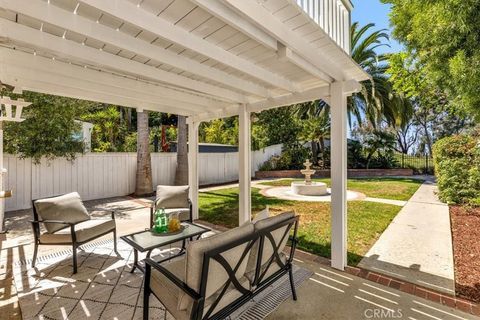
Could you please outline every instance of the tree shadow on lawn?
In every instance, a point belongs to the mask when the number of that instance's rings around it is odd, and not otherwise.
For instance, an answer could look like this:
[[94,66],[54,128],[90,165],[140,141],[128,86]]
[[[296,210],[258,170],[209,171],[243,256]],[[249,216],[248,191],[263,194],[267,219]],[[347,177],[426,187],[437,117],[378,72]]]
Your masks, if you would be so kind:
[[[239,201],[238,189],[223,189],[223,190],[204,192],[201,193],[199,210],[200,212],[200,218],[214,224],[221,225],[230,228],[238,227]],[[251,197],[252,199],[252,211],[253,217],[260,211],[266,208],[266,206],[286,206],[293,204],[289,201],[274,198],[267,198],[258,193],[258,189],[253,189]]]

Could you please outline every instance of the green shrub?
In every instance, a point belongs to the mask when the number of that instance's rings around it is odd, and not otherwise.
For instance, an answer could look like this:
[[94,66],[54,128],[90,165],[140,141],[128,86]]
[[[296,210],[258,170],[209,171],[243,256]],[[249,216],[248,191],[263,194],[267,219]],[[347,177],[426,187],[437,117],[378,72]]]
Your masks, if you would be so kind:
[[440,199],[448,203],[456,203],[476,205],[480,204],[480,139],[476,136],[459,135],[442,139],[435,143],[433,150],[435,168],[440,192]]
[[298,170],[304,168],[303,164],[311,155],[309,149],[304,147],[300,145],[294,145],[287,148],[285,148],[279,156],[273,156],[259,167],[260,172],[261,171],[286,170]]

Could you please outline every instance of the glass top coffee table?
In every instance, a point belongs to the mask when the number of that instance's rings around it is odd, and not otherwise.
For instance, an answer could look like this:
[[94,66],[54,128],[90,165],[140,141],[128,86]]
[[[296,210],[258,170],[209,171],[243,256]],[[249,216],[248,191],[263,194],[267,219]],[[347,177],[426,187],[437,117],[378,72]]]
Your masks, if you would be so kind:
[[149,229],[120,237],[124,241],[133,247],[134,253],[134,262],[131,270],[132,274],[136,268],[144,272],[144,267],[138,260],[138,252],[147,252],[147,257],[150,257],[152,250],[167,245],[182,241],[182,246],[179,253],[171,256],[165,261],[181,255],[185,253],[186,239],[194,240],[193,239],[199,239],[202,234],[211,230],[209,229],[190,222],[181,222],[184,228],[181,232],[172,234],[156,234]]

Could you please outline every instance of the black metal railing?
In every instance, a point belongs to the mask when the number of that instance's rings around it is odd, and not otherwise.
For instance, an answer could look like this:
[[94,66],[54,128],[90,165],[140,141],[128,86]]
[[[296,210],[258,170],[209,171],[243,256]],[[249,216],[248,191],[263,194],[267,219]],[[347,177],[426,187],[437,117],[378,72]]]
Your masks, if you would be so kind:
[[428,155],[423,156],[419,156],[409,155],[397,152],[395,156],[399,166],[402,168],[408,168],[413,169],[415,174],[434,174],[434,167],[433,158]]

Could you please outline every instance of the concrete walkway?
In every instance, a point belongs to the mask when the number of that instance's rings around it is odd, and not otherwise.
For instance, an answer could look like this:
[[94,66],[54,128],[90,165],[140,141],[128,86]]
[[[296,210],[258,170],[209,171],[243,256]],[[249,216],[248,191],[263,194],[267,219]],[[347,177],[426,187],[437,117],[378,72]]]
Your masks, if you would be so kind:
[[430,179],[424,183],[402,209],[389,226],[359,264],[363,268],[383,273],[443,292],[453,294],[455,289],[453,255],[449,209],[446,204],[440,202],[436,194],[437,190],[435,182]]

